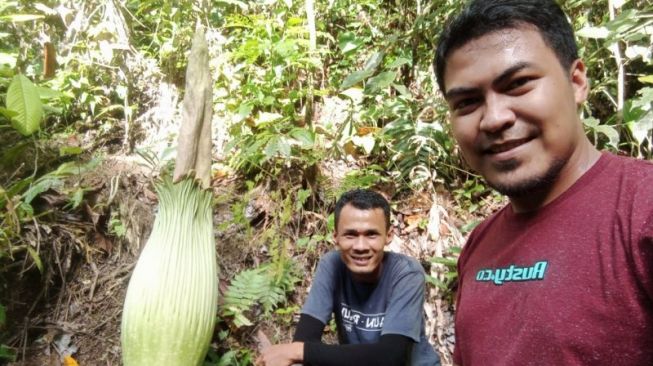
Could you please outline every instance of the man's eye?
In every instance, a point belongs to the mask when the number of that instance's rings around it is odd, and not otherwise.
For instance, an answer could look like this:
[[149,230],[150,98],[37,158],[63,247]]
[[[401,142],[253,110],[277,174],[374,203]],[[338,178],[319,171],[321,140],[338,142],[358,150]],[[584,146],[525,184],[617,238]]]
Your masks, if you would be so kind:
[[533,79],[529,77],[521,77],[512,81],[508,84],[506,89],[510,91],[513,90],[517,89],[525,85],[530,81]]
[[467,98],[454,102],[453,107],[454,111],[459,114],[465,114],[469,113],[473,111],[475,106],[480,102],[480,98]]

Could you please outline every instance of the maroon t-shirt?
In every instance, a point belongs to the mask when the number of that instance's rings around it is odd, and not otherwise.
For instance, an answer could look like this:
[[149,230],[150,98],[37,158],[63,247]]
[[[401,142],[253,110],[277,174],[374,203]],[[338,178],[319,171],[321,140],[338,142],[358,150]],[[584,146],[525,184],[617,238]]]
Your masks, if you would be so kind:
[[462,366],[477,365],[653,365],[653,164],[644,161],[619,157],[604,153],[595,165],[561,196],[540,210],[525,214],[515,214],[509,205],[478,226],[471,235],[461,255],[458,266],[460,283],[457,305],[455,362]]

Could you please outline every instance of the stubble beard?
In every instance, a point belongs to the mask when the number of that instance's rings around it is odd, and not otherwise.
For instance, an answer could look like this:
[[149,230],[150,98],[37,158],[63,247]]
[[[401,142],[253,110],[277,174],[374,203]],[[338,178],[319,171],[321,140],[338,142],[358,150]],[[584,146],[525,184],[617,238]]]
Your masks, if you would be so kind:
[[[487,181],[488,184],[498,192],[511,198],[520,198],[540,193],[548,190],[558,178],[562,170],[566,163],[566,161],[562,159],[554,159],[551,163],[547,170],[543,174],[527,178],[520,181],[504,184],[497,182],[493,182]],[[519,164],[516,162],[506,164],[501,170],[509,171],[517,168]]]

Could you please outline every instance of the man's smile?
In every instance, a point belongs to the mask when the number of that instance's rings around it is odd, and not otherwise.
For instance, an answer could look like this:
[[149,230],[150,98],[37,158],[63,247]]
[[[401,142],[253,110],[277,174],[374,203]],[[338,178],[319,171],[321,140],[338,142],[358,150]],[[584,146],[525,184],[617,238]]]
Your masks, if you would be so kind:
[[352,260],[352,262],[356,264],[356,265],[363,266],[367,265],[372,258],[372,255],[349,255]]
[[503,153],[512,150],[525,144],[531,141],[532,139],[530,136],[525,138],[505,140],[500,142],[495,142],[491,143],[488,147],[484,149],[484,153],[490,155]]

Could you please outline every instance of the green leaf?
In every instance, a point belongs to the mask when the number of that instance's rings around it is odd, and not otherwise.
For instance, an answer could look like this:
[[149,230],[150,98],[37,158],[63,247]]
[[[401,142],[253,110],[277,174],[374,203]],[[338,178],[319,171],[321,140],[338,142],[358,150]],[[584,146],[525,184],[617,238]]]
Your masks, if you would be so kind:
[[649,137],[649,133],[653,128],[653,113],[649,112],[644,114],[641,119],[637,121],[627,122],[626,125],[629,129],[639,145],[640,145]]
[[376,92],[384,89],[392,85],[396,77],[396,72],[392,71],[386,71],[388,72],[383,72],[375,76],[368,81],[366,85],[366,89],[370,92]]
[[250,115],[253,109],[253,105],[249,103],[244,103],[239,106],[237,114],[238,114],[239,120],[239,121],[244,119]]
[[280,119],[284,117],[281,114],[277,113],[261,112],[255,121],[255,125],[258,126],[278,121]]
[[291,155],[291,146],[289,142],[286,138],[279,138],[278,150],[282,157],[290,157]]
[[578,36],[586,38],[603,39],[607,38],[611,32],[605,27],[593,27],[589,26],[583,28],[576,32]]
[[373,73],[373,71],[359,70],[360,71],[355,71],[346,77],[339,87],[340,90],[344,90],[349,88],[354,85],[370,77]]
[[28,246],[27,249],[29,254],[32,258],[35,264],[39,271],[43,274],[44,272],[43,264],[38,254],[32,247]]
[[310,131],[306,129],[302,128],[296,128],[290,131],[290,136],[300,142],[301,146],[304,148],[311,148],[314,144],[314,134]]
[[29,204],[24,202],[19,202],[21,203],[17,206],[17,210],[19,218],[19,219],[25,221],[23,220],[31,221],[34,215],[34,211],[33,207]]
[[81,147],[75,146],[61,146],[59,150],[59,154],[61,157],[65,156],[78,155],[82,153],[83,151]]
[[596,118],[590,117],[585,119],[584,118],[583,123],[584,125],[593,129],[595,128],[599,125],[599,121]]
[[623,33],[628,31],[637,24],[637,20],[638,18],[634,9],[630,9],[620,13],[615,19],[605,24],[605,27],[614,34],[610,36],[620,38],[618,37],[623,37]]
[[14,22],[24,22],[36,20],[43,19],[46,17],[42,15],[30,14],[12,14],[10,15],[0,16],[0,20],[4,20]]
[[40,129],[40,124],[43,113],[43,109],[37,88],[28,78],[21,74],[14,76],[7,92],[7,108],[18,113],[12,120],[13,127],[24,136],[28,136]]
[[46,99],[44,100],[60,98],[64,96],[65,95],[61,92],[49,88],[38,86],[36,86],[39,95],[41,99]]
[[361,103],[363,100],[363,90],[360,88],[348,88],[339,93],[341,94],[348,98],[352,103],[357,105]]
[[648,76],[643,76],[638,78],[639,81],[643,83],[646,83],[653,84],[653,75],[646,75]]
[[346,54],[352,52],[362,46],[364,42],[363,40],[357,38],[353,32],[346,32],[339,35],[338,46],[343,54]]
[[407,97],[412,97],[412,95],[411,93],[406,86],[405,86],[401,84],[392,84],[393,86],[402,96]]
[[249,326],[253,325],[253,323],[246,317],[241,313],[235,313],[234,316],[234,324],[236,327]]
[[372,72],[376,70],[382,61],[386,53],[382,52],[375,52],[367,61],[364,66],[363,70],[366,71]]
[[389,69],[396,69],[406,64],[410,64],[411,62],[412,61],[406,58],[398,57],[389,65],[386,67]]
[[18,6],[18,2],[16,1],[10,1],[2,0],[4,1],[0,1],[0,13],[4,12],[7,9]]
[[6,315],[4,306],[0,304],[0,328],[1,328],[5,325],[6,321]]
[[13,197],[17,195],[25,189],[32,183],[33,179],[33,177],[26,177],[28,178],[21,179],[14,183],[6,190],[6,194],[9,198]]
[[286,58],[290,56],[294,53],[296,45],[296,41],[292,39],[284,39],[274,44],[274,50],[277,54],[283,58]]
[[4,345],[0,344],[0,360],[2,360],[15,361],[16,357],[14,351],[8,347]]
[[268,142],[265,147],[264,150],[264,154],[266,159],[272,158],[273,157],[279,152],[280,140],[279,136],[273,136]]
[[69,204],[71,209],[76,209],[82,203],[84,196],[85,190],[81,188],[77,188],[70,198],[70,200]]
[[653,87],[645,87],[638,91],[639,98],[633,101],[633,108],[639,108],[645,110],[650,110],[653,105]]
[[602,134],[609,138],[609,144],[614,147],[617,148],[619,143],[619,134],[616,129],[612,126],[606,125],[599,125],[593,128],[597,131],[595,132],[597,132]]
[[29,204],[35,197],[44,192],[50,189],[62,186],[63,182],[58,178],[49,176],[45,176],[41,178],[25,192],[22,196],[25,203]]
[[298,239],[297,240],[295,243],[296,247],[300,248],[304,247],[308,245],[310,241],[310,238],[308,237],[302,237]]
[[429,260],[433,263],[437,263],[445,265],[446,267],[455,269],[457,266],[457,259],[452,258],[434,257]]
[[85,163],[73,162],[69,162],[63,163],[54,171],[48,174],[49,176],[56,177],[63,177],[81,174],[90,170],[98,166],[101,160],[99,159],[93,159]]
[[0,107],[0,114],[7,118],[9,120],[10,120],[19,114],[18,113],[18,112],[8,109]]

